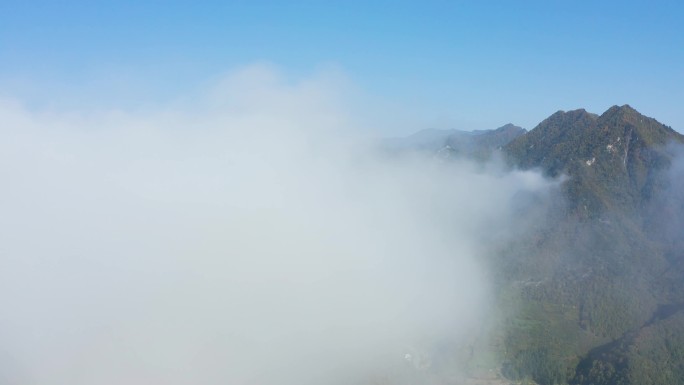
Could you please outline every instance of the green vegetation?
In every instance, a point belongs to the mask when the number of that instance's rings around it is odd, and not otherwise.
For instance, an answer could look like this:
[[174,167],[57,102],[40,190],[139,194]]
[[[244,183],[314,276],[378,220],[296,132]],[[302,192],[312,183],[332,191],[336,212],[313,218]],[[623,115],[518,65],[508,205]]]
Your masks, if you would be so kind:
[[517,198],[521,229],[509,243],[491,251],[490,262],[496,283],[499,316],[492,327],[496,332],[483,348],[473,341],[464,352],[454,355],[468,373],[489,372],[498,366],[502,375],[517,383],[591,385],[661,385],[684,384],[684,198],[684,162],[674,163],[676,146],[684,144],[684,136],[626,105],[612,107],[599,116],[582,110],[555,113],[528,133],[512,124],[487,132],[470,133],[456,132],[444,139],[437,154],[441,159],[465,157],[485,162],[499,149],[512,168],[541,170],[547,176],[564,179],[559,187],[548,196],[523,195]]
[[508,311],[503,312],[504,335],[498,348],[502,351],[502,373],[511,380],[531,379],[540,384],[615,385],[659,385],[684,384],[684,295],[684,255],[682,230],[664,232],[663,217],[672,222],[684,214],[684,204],[680,198],[662,199],[670,182],[668,173],[673,157],[669,143],[684,143],[684,137],[653,119],[643,116],[629,106],[614,106],[600,116],[581,110],[555,113],[528,133],[512,140],[503,150],[512,166],[526,169],[539,169],[549,176],[566,178],[553,202],[545,206],[542,214],[535,214],[533,230],[492,255],[499,279],[499,301]]

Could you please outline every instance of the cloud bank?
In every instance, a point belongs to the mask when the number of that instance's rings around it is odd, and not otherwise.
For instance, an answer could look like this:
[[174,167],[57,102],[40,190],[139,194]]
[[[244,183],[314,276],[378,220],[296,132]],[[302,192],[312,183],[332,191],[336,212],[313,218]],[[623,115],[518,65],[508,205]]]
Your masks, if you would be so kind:
[[252,66],[232,72],[201,94],[148,112],[31,110],[12,100],[0,101],[0,273],[0,377],[5,384],[332,384],[422,381],[428,383],[446,375],[433,348],[442,340],[457,343],[477,329],[488,310],[488,275],[482,259],[493,239],[502,239],[516,219],[513,203],[520,192],[543,192],[549,185],[538,175],[464,163],[440,164],[430,159],[384,157],[364,141],[363,124],[348,107],[349,87],[338,74],[319,74],[289,82],[268,66]]

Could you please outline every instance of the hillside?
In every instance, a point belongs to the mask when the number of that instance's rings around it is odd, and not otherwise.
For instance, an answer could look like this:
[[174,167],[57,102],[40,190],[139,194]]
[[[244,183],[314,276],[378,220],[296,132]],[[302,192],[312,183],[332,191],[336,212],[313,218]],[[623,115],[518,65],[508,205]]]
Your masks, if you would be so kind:
[[654,119],[641,114],[629,105],[611,107],[599,116],[581,109],[555,112],[529,132],[510,124],[494,130],[469,132],[459,131],[424,131],[405,140],[403,150],[427,151],[440,160],[464,158],[487,160],[498,150],[512,168],[540,170],[545,175],[562,181],[550,197],[520,196],[520,218],[526,225],[508,244],[492,246],[489,262],[495,280],[498,302],[496,323],[488,343],[473,341],[468,354],[472,373],[490,373],[496,367],[505,378],[515,381],[527,379],[539,384],[608,385],[659,385],[684,384],[684,222],[684,136]]
[[681,247],[682,231],[665,225],[669,232],[663,233],[662,218],[667,218],[670,224],[682,217],[681,199],[673,198],[672,183],[682,176],[671,174],[677,144],[684,144],[684,136],[626,105],[612,107],[599,116],[582,110],[556,112],[528,133],[513,140],[503,150],[511,164],[522,169],[539,169],[551,177],[565,177],[557,196],[535,231],[509,245],[496,256],[502,279],[501,296],[516,304],[516,311],[506,322],[504,374],[513,379],[529,377],[542,384],[564,383],[585,384],[663,384],[684,383],[681,350],[666,341],[684,341],[684,330],[680,322],[684,309],[684,273]]

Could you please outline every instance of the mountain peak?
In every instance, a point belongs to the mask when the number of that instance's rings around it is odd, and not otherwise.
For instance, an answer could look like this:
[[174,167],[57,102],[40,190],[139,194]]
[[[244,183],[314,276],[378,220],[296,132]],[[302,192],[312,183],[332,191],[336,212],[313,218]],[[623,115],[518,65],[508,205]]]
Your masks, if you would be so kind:
[[515,125],[511,123],[509,123],[492,131],[492,134],[502,139],[498,143],[499,146],[503,146],[516,138],[527,133],[527,130],[519,126]]
[[642,115],[629,105],[611,107],[599,117],[582,109],[566,112],[560,111],[553,114],[528,133],[517,138],[508,144],[505,150],[516,166],[523,168],[539,167],[547,174],[553,176],[564,174],[570,176],[567,188],[576,208],[598,215],[604,209],[619,207],[638,207],[658,188],[654,178],[658,171],[670,165],[671,157],[666,148],[669,142],[684,143],[684,136],[653,119]]
[[580,108],[581,109],[570,110],[568,111],[560,110],[550,116],[542,122],[539,126],[546,124],[558,123],[562,123],[566,124],[571,122],[580,121],[594,121],[598,116],[594,114],[588,112],[584,109]]
[[639,112],[628,104],[625,104],[621,106],[615,105],[611,106],[605,113],[614,112],[621,112],[626,113],[624,112],[633,113],[639,113]]
[[605,130],[611,129],[624,136],[633,135],[645,141],[648,146],[663,146],[672,141],[684,143],[684,136],[678,133],[671,128],[662,124],[655,119],[645,116],[629,105],[626,104],[621,106],[612,106],[601,115],[598,120],[599,127]]
[[569,110],[567,111],[563,110],[559,110],[554,113],[549,117],[572,116],[579,116],[584,114],[588,114],[588,112],[583,108],[578,108],[580,109]]
[[525,132],[527,131],[523,128],[512,123],[508,123],[496,129],[495,131],[503,132],[504,131],[520,131]]
[[626,104],[621,106],[615,105],[611,107],[602,114],[601,118],[615,117],[626,118],[647,118],[635,109],[628,104]]

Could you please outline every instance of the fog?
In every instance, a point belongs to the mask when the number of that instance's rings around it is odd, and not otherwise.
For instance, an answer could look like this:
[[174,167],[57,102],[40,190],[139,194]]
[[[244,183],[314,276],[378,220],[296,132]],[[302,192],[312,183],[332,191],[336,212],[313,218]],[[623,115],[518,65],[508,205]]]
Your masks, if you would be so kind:
[[19,100],[0,100],[0,332],[0,378],[3,384],[103,385],[108,384],[321,384],[435,382],[452,375],[439,366],[436,346],[445,341],[455,344],[478,331],[491,310],[489,273],[483,258],[492,243],[502,241],[516,224],[514,203],[521,192],[543,193],[550,184],[534,172],[508,172],[495,162],[484,166],[461,161],[447,164],[419,156],[389,157],[372,147],[372,129],[355,114],[352,87],[340,74],[322,72],[292,81],[268,66],[251,66],[231,72],[192,95],[144,111],[100,110],[30,109]]
[[664,149],[666,153],[672,157],[667,167],[657,175],[661,191],[653,197],[644,210],[644,226],[652,239],[661,242],[665,249],[665,255],[672,261],[681,260],[681,254],[684,249],[684,204],[681,199],[684,194],[684,146],[680,143],[670,143]]

